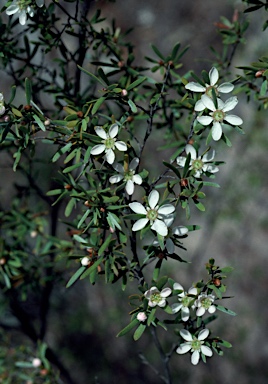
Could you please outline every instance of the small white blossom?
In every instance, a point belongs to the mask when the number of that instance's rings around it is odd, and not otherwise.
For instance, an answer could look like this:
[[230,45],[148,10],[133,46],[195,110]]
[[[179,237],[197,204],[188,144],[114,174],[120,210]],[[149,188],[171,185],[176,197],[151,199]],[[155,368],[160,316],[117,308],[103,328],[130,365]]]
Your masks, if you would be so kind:
[[38,358],[34,358],[32,361],[32,363],[33,367],[37,368],[37,367],[41,366],[42,363],[40,359]]
[[195,302],[195,307],[197,307],[196,315],[199,316],[199,317],[204,315],[207,310],[210,314],[211,314],[215,312],[216,310],[216,306],[213,304],[215,299],[215,296],[211,294],[207,295],[208,294],[201,293]]
[[[205,84],[205,86],[195,82],[189,82],[185,87],[186,89],[191,91],[194,92],[198,92],[202,93],[205,92],[205,94],[211,98],[212,98],[212,89],[214,89],[216,94],[221,93],[227,93],[231,92],[234,88],[233,84],[229,82],[226,82],[220,85],[216,85],[219,79],[219,74],[218,70],[214,67],[209,71],[209,76],[210,84]],[[200,103],[200,107],[202,107],[202,103],[201,105],[199,100],[196,104],[196,108],[199,108],[198,107]],[[198,110],[202,110],[204,109],[195,109]]]
[[147,290],[144,295],[147,300],[149,301],[148,305],[151,307],[154,307],[158,305],[160,307],[165,307],[166,303],[166,297],[168,297],[172,292],[173,291],[169,288],[165,288],[160,292],[157,287],[154,286]]
[[89,257],[86,256],[82,258],[81,261],[81,265],[84,266],[88,266],[90,264],[91,260]]
[[[31,17],[35,16],[34,15],[34,6],[31,6],[32,2],[28,0],[15,0],[6,10],[6,14],[8,15],[12,15],[18,13],[19,21],[21,25],[25,25],[27,20],[27,13]],[[42,7],[44,4],[44,0],[36,0],[35,2],[38,7]]]
[[159,207],[158,205],[159,197],[159,192],[155,190],[152,190],[148,198],[148,202],[149,206],[145,207],[139,202],[133,202],[128,205],[135,213],[143,215],[144,217],[140,219],[133,225],[132,230],[137,231],[142,229],[150,222],[151,229],[154,230],[162,236],[166,236],[168,233],[168,229],[166,224],[164,220],[172,213],[175,211],[175,207],[170,204],[166,204]]
[[[194,175],[196,178],[200,178],[201,174],[204,172],[215,173],[219,171],[219,168],[212,164],[209,163],[214,159],[215,155],[215,151],[213,150],[210,156],[208,152],[201,156],[197,156],[197,153],[195,149],[192,145],[188,144],[187,144],[185,148],[185,151],[188,156],[189,152],[191,155],[190,165],[189,169],[195,171]],[[186,162],[186,157],[182,156],[178,156],[176,160],[178,165],[181,167],[184,167]]]
[[114,151],[116,147],[119,151],[126,151],[127,149],[127,145],[122,141],[117,141],[115,137],[117,136],[118,132],[118,126],[117,124],[113,124],[109,129],[108,133],[106,132],[105,131],[102,127],[98,126],[95,127],[96,134],[103,139],[101,144],[95,145],[91,150],[91,155],[98,155],[104,152],[105,152],[105,158],[106,160],[109,164],[113,164],[115,159],[115,155]]
[[198,116],[197,121],[201,124],[205,126],[209,125],[209,124],[213,123],[212,130],[212,138],[216,141],[220,140],[222,133],[222,123],[225,122],[235,126],[240,125],[244,122],[241,118],[235,115],[229,115],[225,112],[231,111],[230,110],[234,109],[238,102],[237,97],[233,97],[229,98],[225,103],[221,99],[217,99],[218,105],[217,109],[212,99],[206,95],[202,95],[201,100],[205,107],[211,111],[208,116]]
[[178,294],[178,299],[179,303],[175,303],[171,305],[172,311],[174,313],[178,313],[181,309],[181,317],[182,321],[186,321],[189,319],[190,313],[190,309],[189,307],[193,301],[195,296],[198,294],[197,290],[195,287],[191,287],[187,293],[182,286],[178,283],[174,283],[173,288],[175,290],[182,290],[182,292]]
[[142,185],[142,179],[140,175],[134,173],[139,163],[139,160],[136,156],[135,158],[133,158],[129,165],[127,170],[125,170],[123,166],[121,164],[117,164],[113,166],[115,170],[119,172],[119,174],[110,177],[109,180],[111,184],[117,183],[123,180],[127,183],[125,188],[128,195],[132,195],[134,191],[134,184]]
[[147,317],[146,313],[144,312],[139,312],[137,315],[137,319],[141,322],[142,322],[146,321]]
[[212,349],[204,345],[204,341],[207,337],[209,335],[209,331],[208,329],[204,329],[200,331],[197,338],[188,331],[184,329],[180,331],[180,334],[185,341],[186,339],[186,342],[180,344],[176,351],[179,354],[183,354],[192,351],[191,362],[193,365],[197,365],[199,361],[200,357],[200,353],[202,353],[206,356],[207,356],[211,357],[213,354]]
[[0,95],[0,115],[3,115],[5,113],[4,98],[3,94],[1,92]]

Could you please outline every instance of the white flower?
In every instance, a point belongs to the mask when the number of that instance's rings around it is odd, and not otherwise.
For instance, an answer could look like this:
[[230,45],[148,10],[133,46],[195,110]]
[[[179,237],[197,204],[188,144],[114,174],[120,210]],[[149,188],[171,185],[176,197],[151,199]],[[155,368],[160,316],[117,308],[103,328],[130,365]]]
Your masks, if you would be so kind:
[[174,283],[173,288],[175,290],[182,290],[182,292],[178,294],[179,302],[180,303],[175,303],[171,305],[172,311],[174,313],[176,313],[181,310],[181,317],[182,321],[186,321],[188,320],[190,315],[190,311],[189,307],[193,301],[195,296],[198,294],[197,290],[195,287],[191,287],[187,293],[179,283]]
[[130,207],[135,213],[143,215],[145,217],[140,219],[133,225],[132,230],[137,231],[142,229],[146,226],[149,221],[152,228],[150,229],[154,230],[162,236],[166,236],[168,233],[168,229],[166,224],[164,220],[172,213],[175,211],[175,207],[170,204],[166,204],[160,207],[157,204],[159,200],[159,192],[155,190],[152,190],[149,195],[148,200],[149,205],[145,208],[141,203],[137,202],[133,202],[129,204]]
[[91,259],[85,256],[85,258],[84,256],[81,260],[81,265],[83,266],[87,266],[91,263]]
[[[195,171],[194,175],[196,178],[200,178],[201,174],[204,172],[215,173],[219,171],[219,168],[212,164],[208,164],[214,159],[215,155],[215,151],[213,149],[211,156],[209,156],[208,152],[206,153],[202,156],[197,157],[197,153],[195,149],[192,145],[188,144],[187,144],[185,148],[185,151],[188,156],[189,152],[191,155],[190,165],[189,169]],[[178,165],[181,167],[185,167],[186,157],[180,156],[179,156],[176,160]]]
[[146,321],[147,317],[146,313],[144,312],[139,312],[137,315],[137,319],[141,322],[142,322]]
[[[220,85],[216,85],[219,79],[219,74],[218,70],[214,67],[209,71],[209,76],[210,84],[205,84],[205,86],[202,85],[198,83],[193,82],[189,82],[185,87],[186,89],[191,91],[194,92],[201,92],[199,93],[205,92],[205,94],[212,98],[212,89],[214,89],[216,94],[221,93],[227,93],[231,92],[234,88],[233,84],[229,82],[226,82]],[[199,104],[199,102],[196,103]]]
[[123,180],[127,183],[125,188],[128,195],[132,195],[134,191],[134,184],[138,184],[138,185],[142,184],[142,180],[141,176],[137,174],[136,176],[135,171],[139,163],[139,159],[136,157],[134,158],[133,158],[129,165],[127,170],[125,170],[123,166],[121,164],[117,164],[113,166],[115,170],[119,172],[119,175],[115,175],[110,177],[109,180],[111,184],[117,183]]
[[[6,14],[8,15],[12,15],[16,13],[18,13],[19,19],[19,21],[21,25],[25,25],[27,20],[27,12],[31,18],[32,17],[34,16],[34,8],[28,4],[31,4],[31,1],[25,0],[15,0],[6,10]],[[41,8],[44,4],[44,0],[36,0],[36,5]]]
[[197,338],[194,336],[188,331],[184,329],[180,331],[180,334],[185,341],[186,339],[186,342],[179,345],[179,346],[176,351],[179,354],[183,354],[192,351],[191,362],[193,365],[197,365],[199,361],[200,355],[200,353],[210,357],[213,355],[212,349],[204,345],[204,339],[206,339],[209,334],[209,330],[208,329],[204,329],[200,331]]
[[201,116],[197,117],[197,121],[201,124],[205,126],[209,125],[209,124],[213,123],[212,130],[212,137],[216,142],[221,138],[222,134],[222,123],[225,122],[232,125],[240,125],[244,122],[241,118],[235,115],[229,115],[225,113],[233,109],[234,109],[238,102],[237,97],[231,97],[224,103],[221,99],[217,99],[218,103],[218,108],[216,108],[212,99],[206,95],[202,95],[201,100],[205,107],[211,111],[209,116]]
[[32,363],[33,367],[37,368],[38,367],[42,364],[41,360],[38,358],[34,358],[32,361]]
[[207,310],[210,314],[211,314],[215,312],[216,310],[216,306],[213,304],[215,299],[215,296],[211,294],[207,295],[208,294],[201,293],[195,302],[195,306],[197,307],[196,315],[199,316],[199,317],[204,315]]
[[5,113],[4,98],[3,94],[1,92],[0,95],[0,115],[3,115]]
[[167,297],[171,294],[172,290],[169,288],[165,288],[160,292],[155,286],[153,287],[152,287],[144,293],[145,298],[150,301],[149,302],[148,304],[150,307],[154,307],[158,305],[160,307],[165,307],[166,303],[166,297]]
[[127,150],[127,146],[124,142],[120,141],[116,141],[115,137],[117,136],[118,132],[118,124],[114,124],[109,128],[109,132],[107,134],[105,131],[102,127],[98,126],[95,127],[96,134],[103,139],[101,144],[95,145],[91,150],[91,155],[97,155],[103,153],[101,152],[105,152],[105,158],[106,160],[109,164],[113,164],[115,159],[114,149],[116,148],[120,151],[125,151]]

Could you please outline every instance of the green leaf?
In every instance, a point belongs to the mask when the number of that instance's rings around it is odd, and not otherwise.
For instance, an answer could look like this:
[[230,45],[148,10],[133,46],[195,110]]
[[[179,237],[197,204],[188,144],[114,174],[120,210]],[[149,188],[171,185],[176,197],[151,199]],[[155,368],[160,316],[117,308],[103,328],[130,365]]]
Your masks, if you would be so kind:
[[86,269],[86,267],[85,266],[81,266],[70,279],[67,284],[66,287],[67,288],[68,288],[74,284],[80,277],[84,272]]
[[163,60],[164,62],[165,60],[165,58],[155,45],[152,44],[151,46],[153,50],[159,58]]
[[146,325],[144,324],[140,324],[134,333],[133,338],[136,341],[141,337],[144,332],[146,328]]
[[129,91],[134,88],[141,84],[142,83],[148,78],[146,77],[141,77],[135,81],[128,86],[126,88],[127,91]]
[[80,70],[88,75],[97,82],[99,82],[102,86],[106,87],[106,86],[105,82],[101,79],[97,77],[93,74],[86,70],[80,66],[78,64],[78,67]]
[[147,320],[147,325],[150,326],[150,325],[155,319],[155,313],[157,309],[157,307],[154,307],[152,308]]
[[236,313],[228,309],[227,308],[217,304],[214,305],[216,306],[218,310],[233,316],[236,316]]
[[15,97],[16,93],[16,87],[14,84],[11,88],[11,93],[10,98],[8,102],[8,104],[11,104],[13,101]]
[[167,282],[168,281],[168,277],[167,276],[163,276],[163,277],[159,279],[156,285],[159,291],[161,291]]
[[104,82],[108,85],[110,84],[110,83],[104,72],[102,68],[98,68],[98,74]]
[[119,223],[120,223],[120,219],[114,214],[112,212],[108,212],[107,219],[109,225],[114,231],[116,227],[117,228],[120,230],[122,230],[122,229]]
[[120,337],[126,334],[127,333],[140,323],[138,319],[136,318],[134,318],[127,326],[118,333],[116,337]]
[[42,131],[46,131],[46,127],[45,126],[39,117],[35,114],[33,114],[33,117],[38,126],[40,127]]
[[92,265],[82,274],[80,278],[81,280],[83,279],[94,272],[101,263],[103,262],[104,256],[101,256],[100,258],[95,261],[94,261],[93,265]]
[[61,156],[63,154],[69,151],[72,146],[72,143],[71,142],[65,145],[65,146],[61,148],[56,152],[52,158],[51,162],[56,162]]
[[25,85],[26,101],[28,105],[30,105],[32,97],[32,93],[31,80],[30,82],[29,78],[25,78]]
[[92,115],[93,115],[97,112],[99,108],[103,103],[106,99],[106,97],[100,97],[95,103],[92,110]]
[[128,102],[129,105],[132,112],[135,113],[137,112],[137,108],[133,101],[129,99]]
[[108,236],[102,245],[99,249],[98,251],[98,255],[101,256],[104,252],[108,246],[112,238],[112,234],[109,234]]
[[162,263],[163,260],[161,259],[159,259],[156,264],[155,268],[153,272],[153,278],[156,282],[157,281],[159,276]]
[[76,199],[75,198],[71,198],[68,203],[65,209],[65,216],[68,217],[69,217],[72,212],[73,208],[74,208],[76,203]]
[[65,174],[66,173],[72,172],[74,170],[82,166],[83,164],[83,162],[78,162],[80,163],[75,164],[64,169],[64,170],[61,172]]

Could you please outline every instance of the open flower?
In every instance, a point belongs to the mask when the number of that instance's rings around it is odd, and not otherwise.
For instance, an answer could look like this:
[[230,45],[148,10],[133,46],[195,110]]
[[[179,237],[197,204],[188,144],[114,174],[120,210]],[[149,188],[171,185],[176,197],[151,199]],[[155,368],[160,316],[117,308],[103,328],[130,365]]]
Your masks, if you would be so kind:
[[145,298],[150,301],[149,302],[148,304],[150,307],[154,307],[158,305],[160,307],[165,307],[166,303],[166,297],[167,297],[171,294],[172,290],[169,288],[165,288],[160,292],[156,286],[152,287],[144,293]]
[[231,97],[224,103],[221,99],[217,99],[218,105],[217,109],[212,99],[206,95],[202,95],[201,100],[205,107],[211,111],[213,111],[208,114],[211,116],[198,116],[197,121],[201,124],[205,126],[209,125],[209,124],[213,123],[212,130],[212,138],[216,141],[220,140],[222,133],[222,123],[227,121],[227,123],[235,126],[243,124],[243,120],[239,117],[235,115],[229,115],[225,112],[231,111],[230,110],[234,109],[238,102],[237,97]]
[[136,157],[134,158],[133,158],[128,167],[128,169],[126,169],[120,164],[119,163],[113,166],[115,170],[119,172],[119,174],[110,177],[109,180],[111,184],[117,183],[123,180],[127,183],[125,188],[128,195],[132,195],[134,191],[134,184],[138,184],[138,185],[142,184],[142,180],[141,176],[137,174],[136,176],[135,171],[139,163],[139,159]]
[[221,93],[227,93],[231,92],[234,88],[233,84],[229,82],[226,82],[220,85],[216,85],[219,79],[219,74],[218,70],[214,67],[212,67],[212,68],[209,72],[209,76],[210,84],[205,84],[205,86],[195,82],[190,82],[184,87],[188,90],[195,92],[205,93],[207,96],[212,97],[212,89],[214,89],[216,94]]
[[171,305],[172,311],[174,313],[178,313],[181,309],[181,317],[182,321],[186,321],[189,319],[190,313],[190,306],[192,302],[193,304],[194,297],[192,296],[196,296],[198,292],[196,288],[191,286],[187,293],[179,283],[174,283],[173,288],[175,290],[182,290],[182,292],[178,294],[178,299],[179,303],[175,303]]
[[[34,15],[34,6],[31,6],[32,1],[26,0],[15,0],[6,10],[6,14],[8,15],[12,15],[16,13],[18,13],[19,18],[19,22],[21,25],[25,25],[27,20],[27,13],[31,17],[35,16]],[[44,4],[44,0],[35,0],[36,4],[38,7],[42,7]]]
[[179,354],[183,354],[192,351],[191,362],[193,365],[197,365],[199,361],[200,357],[200,353],[202,353],[206,356],[207,356],[211,357],[213,354],[212,349],[204,345],[204,341],[207,337],[209,335],[209,331],[208,329],[204,329],[200,331],[197,338],[188,331],[184,329],[180,331],[180,334],[185,341],[186,339],[186,342],[179,345],[179,347],[175,350]]
[[5,113],[4,98],[3,94],[1,92],[0,95],[0,115],[3,115]]
[[155,190],[152,190],[148,198],[148,202],[149,206],[145,207],[139,202],[133,202],[129,204],[130,207],[135,213],[143,215],[144,217],[140,219],[133,225],[132,230],[137,231],[143,229],[150,221],[151,229],[154,230],[162,236],[166,236],[168,233],[168,229],[166,224],[164,220],[169,215],[175,211],[175,207],[170,204],[166,204],[160,207],[157,205],[159,200],[159,192]]
[[[191,155],[190,165],[189,169],[195,171],[194,175],[196,178],[200,178],[201,174],[204,172],[215,173],[219,171],[219,168],[212,164],[210,164],[213,159],[214,159],[215,155],[215,151],[213,150],[210,156],[208,152],[201,156],[197,157],[197,152],[193,146],[189,144],[187,144],[185,148],[185,151],[188,156],[189,152]],[[176,160],[178,165],[181,167],[184,167],[186,162],[186,157],[182,156],[178,156]]]
[[116,147],[119,151],[126,151],[127,149],[127,145],[122,141],[117,141],[115,137],[117,136],[118,132],[118,126],[117,124],[113,124],[109,129],[108,133],[101,127],[96,125],[95,130],[96,134],[103,139],[101,144],[95,145],[91,150],[90,154],[93,155],[98,155],[104,152],[105,152],[105,157],[106,161],[110,164],[113,164],[115,159],[115,155],[114,151]]
[[215,299],[215,296],[211,294],[207,295],[208,294],[201,293],[195,302],[195,306],[197,307],[196,315],[199,316],[199,317],[204,315],[207,310],[210,314],[211,314],[215,312],[216,310],[216,306],[213,304]]

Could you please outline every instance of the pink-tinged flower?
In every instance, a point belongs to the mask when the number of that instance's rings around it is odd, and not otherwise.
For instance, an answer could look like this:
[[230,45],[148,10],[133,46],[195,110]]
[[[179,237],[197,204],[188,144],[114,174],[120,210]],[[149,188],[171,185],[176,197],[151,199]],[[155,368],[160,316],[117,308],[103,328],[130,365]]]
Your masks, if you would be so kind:
[[129,165],[127,169],[126,169],[120,164],[119,163],[113,166],[115,170],[119,172],[119,174],[110,177],[109,180],[112,184],[120,182],[122,180],[127,183],[125,188],[128,195],[132,195],[134,191],[134,184],[142,185],[142,179],[140,175],[134,173],[139,163],[139,160],[136,156],[135,158],[133,158]]
[[148,198],[148,206],[144,207],[141,203],[137,202],[133,202],[128,205],[135,213],[143,215],[144,217],[139,219],[133,226],[131,230],[136,231],[143,229],[150,222],[151,229],[154,230],[162,236],[167,236],[168,230],[165,220],[169,215],[175,211],[175,207],[170,204],[166,204],[159,207],[158,205],[159,197],[159,192],[155,190],[152,190]]
[[218,107],[216,108],[212,99],[206,95],[202,95],[201,100],[205,107],[211,111],[208,116],[198,116],[197,121],[202,125],[206,126],[213,123],[212,128],[212,138],[216,141],[220,140],[222,133],[222,125],[224,122],[231,125],[237,126],[242,124],[243,120],[239,117],[235,115],[229,115],[225,112],[231,111],[230,110],[234,109],[238,102],[237,97],[233,97],[229,98],[225,103],[221,99],[217,99]]
[[197,307],[196,315],[199,316],[199,317],[204,315],[207,310],[210,314],[211,314],[215,312],[216,310],[216,306],[213,304],[215,299],[215,296],[211,294],[207,295],[208,294],[201,293],[195,302],[195,307]]
[[137,315],[137,319],[141,322],[143,322],[147,320],[147,316],[145,312],[139,312]]
[[36,367],[40,367],[42,363],[40,359],[38,358],[34,358],[32,361],[32,363],[33,367],[38,368]]
[[127,149],[127,145],[122,141],[117,141],[115,137],[117,136],[118,132],[118,126],[117,124],[113,124],[109,129],[108,133],[101,127],[96,125],[95,130],[96,134],[103,139],[101,144],[95,145],[91,150],[90,154],[93,155],[98,155],[104,152],[105,152],[105,158],[106,160],[109,164],[113,164],[115,159],[115,155],[114,151],[116,147],[119,151],[126,151]]
[[144,295],[147,300],[149,301],[148,305],[151,307],[159,306],[160,307],[165,307],[166,303],[166,297],[168,297],[172,292],[173,291],[169,288],[165,288],[160,292],[157,287],[154,286],[147,290]]
[[81,265],[83,266],[87,266],[91,263],[91,259],[88,257],[86,256],[82,258],[81,261]]
[[[31,4],[31,1],[25,0],[15,0],[6,10],[6,14],[8,15],[12,15],[16,13],[18,13],[19,18],[19,22],[21,25],[25,25],[27,20],[27,13],[31,17],[35,16],[34,15],[34,7],[36,6]],[[35,2],[38,7],[42,7],[44,4],[44,0],[36,0]]]
[[180,333],[181,337],[186,341],[185,343],[181,343],[177,349],[176,352],[179,354],[183,354],[188,352],[192,352],[191,361],[192,365],[197,365],[199,361],[200,357],[200,353],[204,354],[206,356],[211,357],[213,354],[212,349],[207,346],[204,345],[204,341],[207,337],[209,335],[209,331],[208,329],[204,329],[199,332],[198,337],[196,337],[193,335],[188,331],[184,329],[180,331]]
[[190,309],[191,305],[193,308],[193,303],[196,295],[198,293],[196,288],[195,287],[191,287],[188,291],[188,292],[184,290],[184,288],[178,283],[174,283],[173,288],[175,290],[181,290],[182,292],[178,294],[178,299],[179,303],[175,303],[171,305],[172,311],[174,313],[178,313],[181,309],[181,317],[182,321],[186,321],[189,319],[190,313]]
[[205,84],[205,86],[195,82],[189,82],[185,87],[186,89],[191,91],[194,92],[198,92],[203,93],[204,91],[206,95],[212,98],[212,89],[214,89],[216,94],[221,93],[227,93],[231,92],[234,88],[233,84],[229,82],[226,82],[220,85],[216,85],[219,79],[219,74],[218,70],[214,67],[209,71],[209,76],[210,84]]
[[[209,152],[205,153],[203,156],[199,156],[198,157],[197,152],[193,146],[189,144],[187,144],[185,148],[185,151],[188,156],[189,152],[191,155],[190,165],[189,169],[195,171],[194,174],[195,178],[200,178],[202,173],[207,172],[211,173],[215,173],[219,171],[219,168],[212,164],[211,163],[215,156],[215,152],[214,149],[210,155]],[[186,157],[182,156],[178,156],[176,160],[178,165],[181,167],[184,167],[186,162]]]

